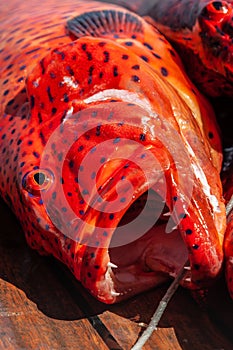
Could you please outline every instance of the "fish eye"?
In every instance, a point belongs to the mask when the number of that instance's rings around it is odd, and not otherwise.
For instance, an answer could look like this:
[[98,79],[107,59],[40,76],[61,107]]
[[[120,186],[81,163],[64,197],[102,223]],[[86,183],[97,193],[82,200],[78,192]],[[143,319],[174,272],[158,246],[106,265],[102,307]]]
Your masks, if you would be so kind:
[[220,1],[214,1],[212,4],[212,5],[214,8],[215,9],[218,11],[224,11],[224,4]]
[[35,182],[39,185],[43,185],[45,183],[46,179],[46,177],[44,173],[42,172],[37,172],[33,175]]
[[22,185],[25,190],[35,196],[41,195],[39,194],[41,193],[39,192],[48,190],[54,180],[54,177],[50,170],[44,169],[38,169],[27,173],[24,177],[22,181]]
[[203,10],[201,15],[207,19],[212,20],[220,21],[224,18],[227,13],[228,15],[229,9],[228,4],[224,1],[214,1],[206,5],[206,6]]

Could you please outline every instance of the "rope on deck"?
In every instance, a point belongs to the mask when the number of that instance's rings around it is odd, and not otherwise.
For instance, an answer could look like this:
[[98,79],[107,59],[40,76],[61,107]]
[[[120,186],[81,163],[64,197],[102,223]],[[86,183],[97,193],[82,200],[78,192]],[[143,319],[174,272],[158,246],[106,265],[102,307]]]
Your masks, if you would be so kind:
[[157,326],[170,300],[175,293],[178,287],[180,282],[186,273],[187,271],[185,268],[187,261],[185,264],[180,270],[176,277],[171,284],[168,289],[164,296],[161,300],[147,328],[131,349],[132,350],[141,350],[143,345],[145,344],[150,337],[152,335],[153,331],[157,329]]
[[228,216],[233,208],[233,195],[232,195],[230,200],[229,201],[226,206],[226,215]]

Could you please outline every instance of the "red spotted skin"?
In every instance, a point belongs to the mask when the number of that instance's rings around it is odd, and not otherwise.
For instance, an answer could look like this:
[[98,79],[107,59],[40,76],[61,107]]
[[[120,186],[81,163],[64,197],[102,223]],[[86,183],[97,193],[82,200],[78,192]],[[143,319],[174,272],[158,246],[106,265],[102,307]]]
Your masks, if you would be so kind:
[[[67,20],[91,10],[115,10],[115,6],[92,2],[69,1],[64,4],[60,1],[50,2],[42,10],[39,1],[33,1],[30,10],[25,3],[15,1],[13,8],[17,6],[17,11],[12,11],[10,19],[6,14],[8,10],[2,5],[0,64],[1,74],[1,92],[0,147],[1,158],[0,177],[0,193],[18,217],[25,232],[28,243],[42,254],[51,254],[66,264],[82,284],[96,297],[103,302],[112,303],[134,294],[139,291],[126,292],[119,290],[118,298],[111,290],[111,284],[106,276],[109,259],[108,250],[112,234],[126,211],[127,207],[116,215],[101,215],[102,207],[90,209],[82,197],[92,192],[88,178],[77,188],[75,169],[80,169],[80,162],[96,145],[109,139],[120,140],[124,138],[136,141],[152,151],[159,160],[169,188],[166,200],[171,211],[175,208],[175,216],[181,220],[179,228],[188,250],[191,267],[191,282],[182,282],[190,288],[201,288],[220,273],[223,259],[222,238],[225,227],[225,210],[219,173],[222,161],[220,140],[212,109],[184,73],[181,61],[166,39],[152,26],[136,16],[132,22],[142,28],[135,33],[130,32],[129,28],[114,34],[107,32],[98,37],[83,36],[75,40],[76,33],[66,29]],[[124,91],[131,96],[138,96],[143,102],[145,98],[152,112],[164,118],[181,137],[185,145],[191,146],[190,162],[202,168],[212,196],[218,202],[218,209],[214,210],[211,200],[205,194],[202,181],[196,176],[193,186],[193,191],[188,208],[182,196],[177,170],[169,152],[153,134],[152,130],[155,126],[159,131],[163,123],[150,117],[146,129],[142,117],[142,107],[125,102],[122,94],[99,100],[88,102],[91,96],[115,90]],[[104,189],[100,191],[103,198],[116,198],[116,184],[123,178],[132,182],[135,200],[156,183],[152,176],[146,184],[144,175],[132,164],[130,170],[123,159],[111,166],[111,158],[109,154],[109,166],[102,169],[97,178],[97,184]],[[51,173],[46,166],[42,170],[46,180],[42,185],[35,180],[34,175],[39,171],[41,162],[45,165],[51,161],[44,156],[45,150],[56,128],[60,125],[59,136],[65,145],[70,134],[61,126],[69,126],[73,131],[73,125],[67,116],[70,112],[79,114],[76,122],[84,131],[93,116],[99,125],[77,139],[74,135],[73,145],[65,156],[58,149],[58,140],[51,144],[50,154],[58,164]],[[69,205],[78,217],[85,215],[85,221],[101,227],[107,224],[109,229],[100,235],[95,230],[90,233],[79,227],[74,228],[75,241],[58,229],[70,222],[69,211],[63,202],[59,191],[62,187]],[[182,156],[176,152],[176,147],[171,137],[169,141],[177,158]],[[80,236],[92,243],[87,245],[80,243]],[[104,125],[111,115],[112,125]],[[63,158],[61,178],[59,162]],[[49,206],[49,215],[44,204],[45,199]],[[145,164],[152,174],[150,164]],[[51,218],[56,216],[56,226]]]

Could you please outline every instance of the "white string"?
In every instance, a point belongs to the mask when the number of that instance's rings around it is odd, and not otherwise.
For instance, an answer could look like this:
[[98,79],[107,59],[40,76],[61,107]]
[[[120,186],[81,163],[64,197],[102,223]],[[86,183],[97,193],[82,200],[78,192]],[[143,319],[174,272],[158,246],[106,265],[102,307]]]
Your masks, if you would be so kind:
[[232,195],[230,200],[226,206],[226,215],[228,216],[233,208],[233,195]]
[[131,349],[132,350],[141,350],[142,347],[150,337],[152,335],[153,331],[157,329],[157,326],[169,302],[172,297],[175,293],[178,287],[180,282],[184,276],[186,272],[185,268],[186,262],[185,264],[181,269],[169,287],[167,291],[162,299],[159,304],[147,328],[135,344]]

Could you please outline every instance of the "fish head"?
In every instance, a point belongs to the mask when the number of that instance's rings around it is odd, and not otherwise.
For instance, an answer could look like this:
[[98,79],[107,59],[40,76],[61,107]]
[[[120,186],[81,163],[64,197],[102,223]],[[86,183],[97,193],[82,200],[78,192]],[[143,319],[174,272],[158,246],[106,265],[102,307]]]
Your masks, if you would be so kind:
[[228,81],[231,87],[233,83],[233,46],[232,42],[233,36],[233,10],[232,3],[227,1],[210,1],[203,9],[198,18],[200,27],[200,35],[203,46],[203,60],[207,67],[212,66],[212,70],[220,74],[225,78],[226,82]]
[[232,27],[233,5],[232,1],[212,1],[208,0],[196,1],[184,1],[168,0],[162,2],[156,1],[148,13],[145,13],[147,20],[156,26],[167,38],[172,43],[179,53],[185,66],[189,76],[201,91],[210,96],[219,96],[223,95],[232,97],[233,93],[233,83],[232,68],[233,64]]
[[[165,174],[170,168],[169,154],[163,144],[167,136],[171,138],[169,126],[158,117],[148,101],[140,96],[140,88],[137,81],[124,81],[123,75],[117,76],[115,65],[103,69],[102,87],[89,81],[99,79],[100,71],[90,76],[90,68],[93,63],[87,67],[87,56],[86,51],[95,40],[95,47],[100,47],[103,58],[102,48],[112,56],[117,48],[123,62],[127,51],[107,40],[84,38],[60,50],[56,49],[38,64],[27,79],[28,102],[30,106],[27,131],[21,135],[22,140],[19,158],[21,166],[19,182],[23,214],[19,214],[29,244],[41,252],[51,253],[67,264],[84,286],[102,301],[109,302],[122,299],[170,279],[170,273],[174,274],[187,257],[187,248],[176,228],[173,233],[166,235],[165,228],[170,216],[159,219],[164,210],[170,212],[165,203],[170,200],[171,192],[167,196]],[[167,255],[173,244],[182,248],[173,250],[168,260]],[[154,131],[155,127],[162,140],[155,140]],[[70,61],[76,53],[77,61],[70,65]],[[160,224],[156,231],[152,229],[158,220]],[[178,145],[175,139],[170,143],[178,149]],[[130,91],[130,85],[135,86],[136,92]],[[148,202],[143,215],[138,215]],[[129,257],[126,253],[129,249],[133,252]],[[172,220],[171,225],[176,226]]]
[[[114,98],[97,104],[92,102],[82,110],[66,116],[49,137],[43,149],[37,150],[40,154],[40,159],[35,159],[23,166],[20,190],[24,213],[22,222],[29,244],[41,252],[51,253],[68,265],[71,270],[87,289],[100,300],[109,303],[121,300],[166,281],[176,274],[182,264],[187,260],[188,250],[173,220],[170,220],[170,225],[174,226],[174,232],[166,233],[166,227],[171,216],[162,216],[165,212],[169,213],[165,174],[169,168],[169,161],[162,143],[158,141],[157,147],[144,139],[144,131],[140,124],[142,120],[151,118],[147,110],[131,102],[132,95],[121,99]],[[22,155],[25,152],[22,143]],[[26,137],[23,142],[28,143]],[[60,122],[61,116],[58,112]]]

